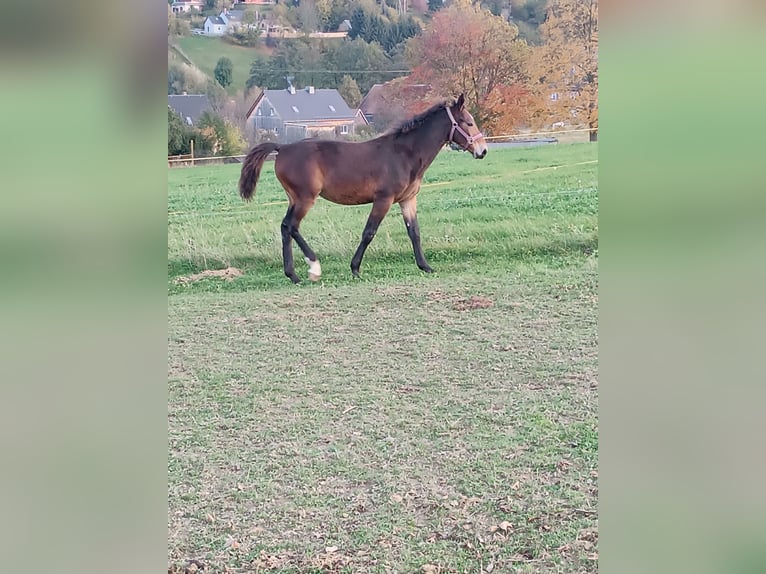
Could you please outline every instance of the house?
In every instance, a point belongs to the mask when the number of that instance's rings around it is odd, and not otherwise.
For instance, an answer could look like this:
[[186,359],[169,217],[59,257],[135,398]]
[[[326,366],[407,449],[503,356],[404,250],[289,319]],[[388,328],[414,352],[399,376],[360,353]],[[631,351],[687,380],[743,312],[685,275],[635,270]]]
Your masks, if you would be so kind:
[[374,125],[378,131],[382,131],[406,119],[426,110],[439,100],[434,93],[430,84],[412,83],[407,77],[394,79],[383,84],[374,84],[362,100],[360,104],[360,108],[369,124]]
[[338,25],[337,32],[344,32],[348,33],[352,28],[352,26],[350,20],[346,19]]
[[[242,10],[230,10],[224,9],[216,16],[208,17],[203,26],[203,31],[205,35],[220,36],[228,33],[235,32],[245,27],[243,20],[245,12]],[[257,24],[250,24],[250,27],[255,27]],[[259,15],[256,11],[256,17]],[[259,22],[259,27],[264,28],[262,27]]]
[[201,94],[190,95],[185,94],[181,95],[168,95],[168,106],[181,116],[188,125],[196,125],[202,115],[206,111],[212,111],[207,95]]
[[219,18],[226,24],[228,31],[232,31],[239,27],[243,26],[243,22],[244,10],[227,10],[225,9],[219,14]]
[[246,114],[246,122],[248,129],[257,133],[268,134],[284,144],[309,137],[341,138],[355,134],[355,127],[368,124],[360,110],[350,108],[336,89],[315,89],[312,85],[298,91],[293,85],[285,89],[266,89],[260,93]]
[[187,13],[191,11],[195,11],[199,12],[203,10],[204,6],[204,0],[175,0],[170,6],[171,10],[174,14]]
[[240,0],[235,3],[235,7],[242,7],[262,5],[271,5],[276,3],[276,0]]
[[212,36],[222,36],[226,34],[228,30],[228,25],[226,21],[219,16],[212,16],[205,19],[203,26],[204,34]]
[[283,26],[276,21],[268,18],[264,18],[259,20],[257,25],[259,30],[266,36],[287,37],[297,37],[297,33],[294,29]]

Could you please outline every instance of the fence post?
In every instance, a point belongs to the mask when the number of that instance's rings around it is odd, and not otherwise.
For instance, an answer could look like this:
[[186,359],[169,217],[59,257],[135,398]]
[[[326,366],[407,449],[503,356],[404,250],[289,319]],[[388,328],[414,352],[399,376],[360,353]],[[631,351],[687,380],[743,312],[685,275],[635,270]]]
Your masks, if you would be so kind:
[[192,168],[194,165],[194,139],[190,140],[191,161]]

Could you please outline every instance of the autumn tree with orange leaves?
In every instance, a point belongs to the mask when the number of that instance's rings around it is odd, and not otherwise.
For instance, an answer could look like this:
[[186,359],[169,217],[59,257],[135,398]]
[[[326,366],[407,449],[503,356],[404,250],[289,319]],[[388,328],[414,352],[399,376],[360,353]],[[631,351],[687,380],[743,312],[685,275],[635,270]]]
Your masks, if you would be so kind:
[[546,20],[539,28],[543,44],[534,50],[530,67],[537,84],[546,88],[549,94],[555,94],[556,98],[549,103],[550,121],[562,120],[586,124],[589,129],[589,141],[596,141],[598,130],[598,0],[550,0]]
[[409,40],[406,53],[413,71],[411,77],[413,81],[431,84],[437,92],[445,96],[465,93],[469,107],[485,133],[504,133],[529,123],[533,97],[527,87],[529,80],[527,65],[530,50],[523,40],[519,40],[516,26],[467,0],[455,0],[450,6],[435,13],[429,27],[420,35]]

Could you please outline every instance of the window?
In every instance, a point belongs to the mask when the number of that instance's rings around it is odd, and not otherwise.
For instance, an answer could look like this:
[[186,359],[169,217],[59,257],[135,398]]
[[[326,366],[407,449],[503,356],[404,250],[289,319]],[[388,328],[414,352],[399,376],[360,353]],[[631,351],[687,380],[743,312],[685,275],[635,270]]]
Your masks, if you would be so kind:
[[336,112],[336,108],[332,105],[328,105],[329,109],[333,112]]
[[293,105],[294,106],[291,106],[293,111],[296,113],[300,112],[298,111],[300,110],[296,107],[298,106]]
[[555,92],[550,95],[550,99],[553,101],[557,101],[559,98],[559,94],[556,92]]
[[342,125],[340,128],[340,133],[343,134],[348,134],[349,132],[349,126],[347,125]]
[[269,110],[269,116],[274,116],[274,110],[275,109],[271,108]]
[[257,112],[257,116],[262,116],[262,109],[260,108],[258,108]]

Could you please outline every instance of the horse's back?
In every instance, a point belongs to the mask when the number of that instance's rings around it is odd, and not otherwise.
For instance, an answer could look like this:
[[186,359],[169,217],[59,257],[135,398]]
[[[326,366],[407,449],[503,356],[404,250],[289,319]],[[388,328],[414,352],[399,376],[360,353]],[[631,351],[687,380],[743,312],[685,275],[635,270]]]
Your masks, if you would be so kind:
[[306,139],[281,147],[275,165],[276,175],[290,195],[291,188],[297,194],[304,194],[310,190],[314,196],[320,195],[333,202],[343,204],[362,204],[372,202],[376,191],[380,188],[385,174],[376,150],[376,146],[370,142],[351,142],[317,139]]

